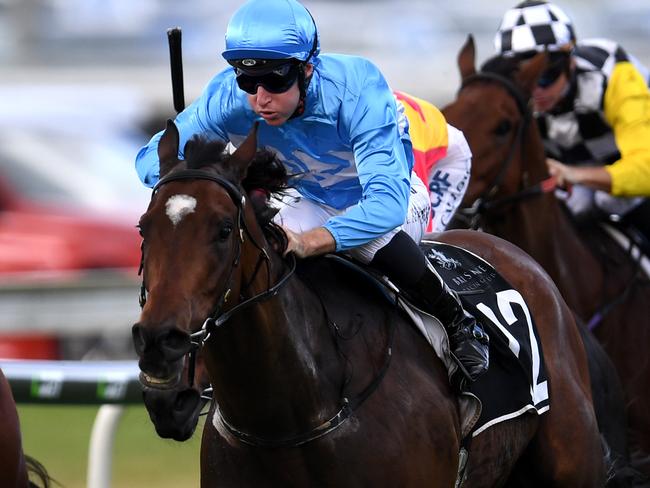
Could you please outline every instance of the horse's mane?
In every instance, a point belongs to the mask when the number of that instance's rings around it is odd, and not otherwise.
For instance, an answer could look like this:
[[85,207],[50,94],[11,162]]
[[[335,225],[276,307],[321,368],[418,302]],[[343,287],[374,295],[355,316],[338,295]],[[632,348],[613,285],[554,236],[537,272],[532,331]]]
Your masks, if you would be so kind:
[[480,71],[483,72],[498,74],[508,79],[513,79],[514,75],[518,71],[519,63],[517,58],[500,56],[497,55],[486,60],[481,66]]
[[290,187],[289,182],[291,175],[287,174],[286,168],[273,152],[266,149],[260,149],[256,154],[248,169],[247,175],[242,182],[242,186],[248,194],[254,208],[256,217],[267,238],[280,253],[286,248],[287,242],[285,232],[271,220],[279,210],[270,205],[272,197],[279,198],[286,194]]
[[[269,194],[279,194],[285,192],[289,187],[288,182],[291,176],[287,174],[285,167],[273,152],[267,149],[259,149],[249,167],[245,178],[242,182],[243,188],[248,192],[254,189],[263,191]],[[235,174],[227,163],[221,164],[226,162],[230,156],[226,149],[226,144],[220,140],[211,140],[201,135],[194,135],[187,143],[185,147],[185,161],[188,169],[199,169],[207,167],[219,168],[219,173],[234,184],[239,185]]]
[[[289,181],[292,176],[288,174],[285,167],[273,152],[267,149],[259,149],[248,168],[246,176],[241,184],[254,208],[256,217],[267,237],[275,241],[280,241],[281,246],[285,245],[285,235],[273,224],[272,219],[277,210],[270,205],[270,196],[281,197],[290,189]],[[229,156],[225,143],[220,140],[212,140],[200,135],[194,135],[187,143],[185,147],[185,160],[188,169],[215,168],[219,174],[235,185],[239,185],[237,170],[227,163]]]

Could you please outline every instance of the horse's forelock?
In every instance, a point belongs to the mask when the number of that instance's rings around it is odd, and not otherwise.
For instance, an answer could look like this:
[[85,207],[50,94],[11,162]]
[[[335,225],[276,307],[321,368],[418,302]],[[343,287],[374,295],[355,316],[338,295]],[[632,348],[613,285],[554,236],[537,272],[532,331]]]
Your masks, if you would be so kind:
[[[219,140],[211,140],[199,135],[194,135],[187,143],[185,147],[185,160],[187,169],[198,169],[209,167],[216,169],[222,176],[237,186],[241,183],[242,186],[247,193],[282,195],[289,187],[288,181],[291,177],[287,172],[285,167],[273,152],[265,149],[259,150],[249,166],[247,175],[242,182],[237,181],[236,173],[228,163],[229,156],[225,149],[226,144]],[[267,235],[278,247],[283,247],[287,244],[283,241],[283,233],[274,228],[271,220],[277,211],[268,205],[268,201],[260,203],[260,199],[251,198],[257,219]]]
[[186,163],[188,169],[199,169],[203,167],[217,164],[226,159],[227,155],[225,150],[226,144],[220,140],[210,140],[199,135],[195,135],[186,143],[184,151]]

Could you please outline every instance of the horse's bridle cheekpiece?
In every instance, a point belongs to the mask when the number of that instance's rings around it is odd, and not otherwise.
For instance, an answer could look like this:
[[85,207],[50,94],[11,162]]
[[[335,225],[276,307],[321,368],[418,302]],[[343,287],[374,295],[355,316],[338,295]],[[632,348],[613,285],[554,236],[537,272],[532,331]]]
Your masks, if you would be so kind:
[[479,72],[464,79],[460,88],[459,92],[472,83],[484,81],[495,82],[504,88],[514,100],[522,119],[517,129],[514,144],[512,144],[506,157],[502,162],[496,176],[486,189],[475,201],[471,207],[459,209],[458,214],[468,221],[470,228],[478,228],[480,217],[486,213],[518,201],[524,199],[554,190],[556,186],[556,178],[552,177],[534,185],[525,188],[514,194],[499,198],[494,198],[515,156],[518,149],[522,149],[526,130],[531,122],[532,112],[524,95],[518,87],[509,79],[499,74],[488,72]]

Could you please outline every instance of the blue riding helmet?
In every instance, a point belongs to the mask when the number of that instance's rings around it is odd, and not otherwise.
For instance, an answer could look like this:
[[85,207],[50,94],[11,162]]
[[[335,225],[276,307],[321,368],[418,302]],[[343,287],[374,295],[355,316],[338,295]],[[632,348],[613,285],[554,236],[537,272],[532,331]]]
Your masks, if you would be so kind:
[[226,48],[221,55],[228,61],[247,59],[286,59],[291,58],[304,62],[317,55],[320,51],[320,46],[316,25],[311,15],[305,7],[295,0],[249,0],[235,12],[228,25],[225,38]]

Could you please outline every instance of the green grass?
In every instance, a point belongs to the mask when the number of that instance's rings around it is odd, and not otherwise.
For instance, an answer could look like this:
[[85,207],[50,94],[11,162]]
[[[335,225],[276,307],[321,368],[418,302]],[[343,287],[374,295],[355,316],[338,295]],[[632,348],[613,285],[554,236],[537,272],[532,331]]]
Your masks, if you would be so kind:
[[[183,443],[161,439],[157,436],[144,407],[132,406],[126,408],[120,420],[115,436],[112,469],[112,488],[154,487],[159,488],[199,487],[199,456],[202,421],[192,439]],[[81,488],[86,486],[89,441],[93,424],[98,407],[74,406],[54,406],[18,405],[25,452],[42,463],[53,478],[60,482],[64,488]]]

